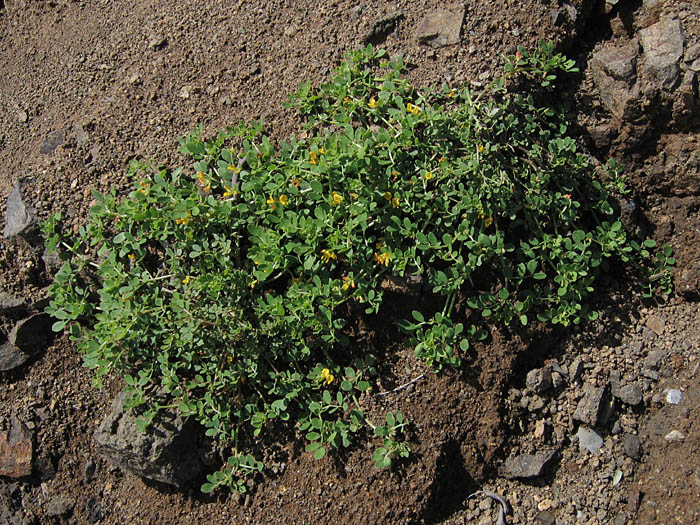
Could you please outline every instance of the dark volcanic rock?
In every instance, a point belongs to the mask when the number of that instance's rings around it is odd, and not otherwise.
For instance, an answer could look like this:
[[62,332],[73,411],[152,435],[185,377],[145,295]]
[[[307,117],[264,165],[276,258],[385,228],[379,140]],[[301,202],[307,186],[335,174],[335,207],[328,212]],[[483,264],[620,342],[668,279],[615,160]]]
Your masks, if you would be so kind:
[[136,425],[137,415],[132,411],[126,411],[123,406],[129,395],[123,391],[114,401],[112,411],[99,426],[95,434],[97,450],[113,463],[129,473],[180,488],[202,472],[203,465],[196,451],[196,444],[199,427],[193,420],[185,420],[173,409],[165,409],[160,411],[151,425],[143,433]]

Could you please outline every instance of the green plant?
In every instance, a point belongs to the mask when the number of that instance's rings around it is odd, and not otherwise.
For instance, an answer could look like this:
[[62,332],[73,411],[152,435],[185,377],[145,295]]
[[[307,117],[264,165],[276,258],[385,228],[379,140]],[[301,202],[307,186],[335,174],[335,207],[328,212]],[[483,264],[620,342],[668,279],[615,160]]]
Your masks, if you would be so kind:
[[403,430],[408,424],[404,419],[403,415],[399,410],[395,413],[389,412],[385,415],[387,425],[375,426],[374,431],[376,436],[383,437],[383,446],[377,448],[371,457],[377,468],[387,468],[392,465],[392,461],[398,458],[405,458],[409,456],[411,451],[410,446],[404,441],[399,438]]
[[[221,472],[210,476],[205,492],[223,484],[242,491],[243,480],[261,469],[247,453],[276,426],[304,434],[309,452],[321,459],[329,449],[346,447],[372,423],[365,418],[362,406],[377,373],[376,359],[348,345],[349,305],[362,305],[367,315],[380,311],[387,277],[413,282],[444,306],[436,311],[428,306],[401,323],[417,356],[436,370],[457,365],[473,340],[486,338],[489,323],[528,323],[532,319],[565,325],[596,317],[585,300],[611,259],[625,264],[642,280],[649,266],[643,245],[632,240],[619,220],[612,195],[625,189],[615,164],[600,177],[569,135],[566,114],[531,95],[508,91],[505,78],[520,74],[550,88],[556,70],[573,71],[573,64],[545,46],[531,55],[510,56],[505,76],[476,94],[467,87],[418,90],[402,78],[403,59],[385,60],[384,52],[370,47],[352,53],[329,82],[317,89],[303,83],[288,103],[306,118],[306,140],[293,137],[275,147],[264,133],[262,123],[242,124],[205,140],[199,130],[180,141],[180,151],[192,159],[192,167],[169,170],[134,161],[130,167],[135,187],[127,196],[97,193],[88,223],[74,235],[62,234],[60,215],[44,223],[49,249],[59,249],[66,262],[55,278],[47,311],[56,318],[55,331],[66,329],[95,373],[96,386],[111,370],[121,374],[132,394],[131,407],[143,405],[142,426],[146,426],[161,407],[152,401],[155,390],[172,401],[168,405],[204,424],[207,435],[229,444],[235,452]],[[379,468],[408,453],[408,445],[395,439],[407,423],[400,414],[388,416],[384,443],[373,458]]]

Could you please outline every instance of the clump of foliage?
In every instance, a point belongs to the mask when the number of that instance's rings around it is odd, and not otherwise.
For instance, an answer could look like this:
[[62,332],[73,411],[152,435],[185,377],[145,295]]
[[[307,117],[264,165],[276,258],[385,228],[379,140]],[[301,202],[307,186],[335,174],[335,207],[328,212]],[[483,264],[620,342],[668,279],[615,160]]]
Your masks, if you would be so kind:
[[[653,241],[635,242],[620,221],[612,195],[626,190],[614,161],[599,173],[569,134],[565,113],[544,103],[559,71],[575,71],[574,64],[543,43],[532,55],[521,49],[507,61],[506,75],[477,93],[467,87],[418,90],[401,77],[406,63],[370,46],[350,54],[329,82],[316,89],[305,82],[288,103],[306,118],[305,139],[292,137],[275,148],[258,123],[242,124],[206,141],[198,131],[181,140],[180,151],[193,159],[192,165],[171,171],[133,162],[134,190],[124,197],[96,192],[89,222],[73,236],[60,235],[60,215],[44,224],[50,249],[59,248],[66,262],[55,278],[47,311],[57,319],[54,330],[69,330],[97,382],[111,370],[121,374],[132,393],[131,407],[142,405],[142,424],[147,426],[160,408],[151,401],[150,392],[165,393],[183,415],[196,417],[210,435],[232,446],[234,455],[202,488],[207,492],[222,484],[243,491],[245,478],[264,468],[249,452],[255,439],[281,421],[305,435],[308,451],[320,460],[329,450],[350,446],[354,437],[370,428],[381,442],[371,458],[382,468],[409,454],[405,431],[408,422],[400,412],[386,414],[386,425],[370,422],[361,407],[377,372],[375,358],[347,348],[348,302],[362,306],[368,315],[380,311],[386,277],[417,283],[424,293],[444,300],[439,310],[417,307],[402,325],[417,356],[435,370],[460,364],[472,341],[486,337],[488,323],[527,324],[534,320],[565,325],[596,317],[585,300],[609,265],[622,263],[642,279]],[[515,76],[536,87],[536,95],[508,92],[507,79]],[[663,276],[672,260],[668,252],[660,265]]]

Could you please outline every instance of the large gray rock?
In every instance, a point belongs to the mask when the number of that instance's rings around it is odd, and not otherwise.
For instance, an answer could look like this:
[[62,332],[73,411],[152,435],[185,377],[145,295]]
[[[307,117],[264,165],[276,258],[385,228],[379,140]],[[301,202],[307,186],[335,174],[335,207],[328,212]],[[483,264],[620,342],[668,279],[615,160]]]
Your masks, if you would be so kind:
[[31,355],[42,349],[47,340],[52,334],[52,318],[47,314],[43,313],[39,313],[31,316],[16,323],[8,336],[8,343]]
[[638,111],[638,99],[640,94],[637,82],[637,61],[639,50],[639,44],[635,39],[623,46],[605,46],[593,54],[591,61],[591,69],[594,81],[601,100],[612,115],[621,120],[633,118],[635,111]]
[[541,451],[533,455],[527,454],[523,454],[513,457],[507,459],[500,473],[503,476],[510,479],[520,478],[522,479],[539,477],[557,455],[558,450],[551,450],[549,451]]
[[592,427],[595,427],[604,423],[605,415],[608,402],[606,389],[595,387],[589,384],[584,384],[584,395],[578,404],[575,412],[573,418]]
[[421,21],[417,29],[416,37],[419,42],[436,47],[458,44],[461,39],[461,31],[465,15],[465,11],[464,7],[459,7],[451,10],[441,9],[434,10],[428,13]]
[[646,59],[647,66],[658,83],[658,87],[663,90],[672,90],[677,84],[680,78],[680,71],[679,62],[683,55],[684,43],[680,20],[676,19],[663,18],[658,22],[638,32]]
[[6,202],[6,222],[3,233],[3,237],[7,239],[17,235],[24,238],[32,245],[36,245],[37,240],[39,233],[38,220],[32,207],[25,203],[22,193],[22,187],[18,181],[15,185]]
[[29,356],[10,343],[3,343],[0,347],[0,371],[7,371],[12,370],[24,364],[28,360]]
[[160,411],[151,425],[143,433],[136,425],[137,414],[132,411],[125,411],[124,404],[130,395],[123,390],[115,399],[111,412],[99,426],[95,433],[96,449],[110,461],[125,471],[138,476],[181,488],[203,471],[203,465],[197,452],[197,439],[200,428],[194,420],[185,420],[173,409],[165,409]]

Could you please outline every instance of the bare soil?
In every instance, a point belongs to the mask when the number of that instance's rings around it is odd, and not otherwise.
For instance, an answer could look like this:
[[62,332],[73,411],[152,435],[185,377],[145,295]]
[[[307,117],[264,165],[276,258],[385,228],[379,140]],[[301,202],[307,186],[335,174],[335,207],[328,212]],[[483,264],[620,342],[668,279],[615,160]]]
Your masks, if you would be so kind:
[[[415,39],[420,20],[445,3],[434,1],[248,1],[0,0],[0,194],[3,203],[18,178],[29,179],[25,197],[42,218],[61,210],[75,228],[84,221],[93,190],[127,189],[126,166],[132,158],[144,158],[173,167],[184,161],[177,151],[177,139],[202,124],[207,135],[241,121],[262,118],[270,135],[283,139],[298,128],[296,117],[281,105],[302,79],[321,83],[347,52],[364,44],[376,21],[401,10],[395,29],[375,41],[390,53],[412,57],[411,80],[420,86],[487,81],[501,72],[502,56],[542,39],[554,39],[584,68],[596,44],[614,37],[612,17],[596,2],[577,0],[579,22],[555,25],[556,2],[545,0],[487,0],[467,3],[460,43],[435,49]],[[363,446],[316,462],[295,442],[266,450],[269,472],[247,495],[202,496],[198,482],[180,492],[123,473],[95,454],[93,434],[122,383],[113,377],[102,392],[90,387],[91,376],[66,336],[57,336],[45,350],[20,369],[0,374],[0,430],[8,429],[13,416],[29,424],[34,436],[34,471],[27,479],[0,478],[0,504],[21,523],[188,523],[492,523],[486,508],[480,510],[466,496],[497,480],[501,463],[515,450],[526,450],[537,418],[519,408],[512,389],[522,389],[526,372],[555,357],[570,363],[581,349],[570,331],[524,334],[502,331],[474,349],[464,370],[434,375],[418,363],[381,316],[367,319],[369,336],[356,343],[387,362],[377,389],[388,391],[425,373],[424,378],[393,394],[366,399],[367,409],[401,409],[411,421],[412,458],[395,469],[379,472],[368,459],[371,450]],[[618,319],[619,312],[638,311],[642,304],[623,284],[612,283],[599,299],[607,315],[585,333],[598,334],[614,325],[620,340],[592,339],[612,347],[648,336],[642,329],[649,316],[673,307],[684,315],[665,315],[665,339],[693,341],[667,379],[685,378],[687,412],[668,414],[649,396],[635,413],[640,435],[654,436],[653,417],[685,418],[688,439],[677,446],[646,437],[642,462],[631,466],[619,488],[618,508],[601,518],[594,508],[581,523],[672,523],[697,523],[700,480],[698,439],[697,334],[683,333],[700,327],[697,309],[700,223],[698,193],[674,191],[673,171],[698,169],[689,164],[698,147],[698,127],[661,131],[632,152],[614,141],[601,150],[594,147],[583,125],[580,138],[602,159],[611,154],[626,163],[650,232],[676,248],[684,293],[667,305],[647,305],[644,313]],[[561,468],[551,476],[520,486],[508,485],[511,506],[532,509],[513,516],[514,523],[532,523],[533,515],[544,521],[538,494],[555,485],[562,501],[586,496],[575,476],[596,476],[597,467],[582,467],[570,434],[550,438],[566,450]],[[36,303],[45,298],[49,278],[38,255],[17,238],[3,240],[0,249],[0,289]],[[568,94],[582,110],[595,93],[583,74],[573,79]],[[49,509],[61,496],[74,502],[71,510],[57,515]],[[577,523],[576,515],[553,512],[556,523]],[[697,19],[685,29],[697,39]],[[627,9],[641,9],[640,0]]]

